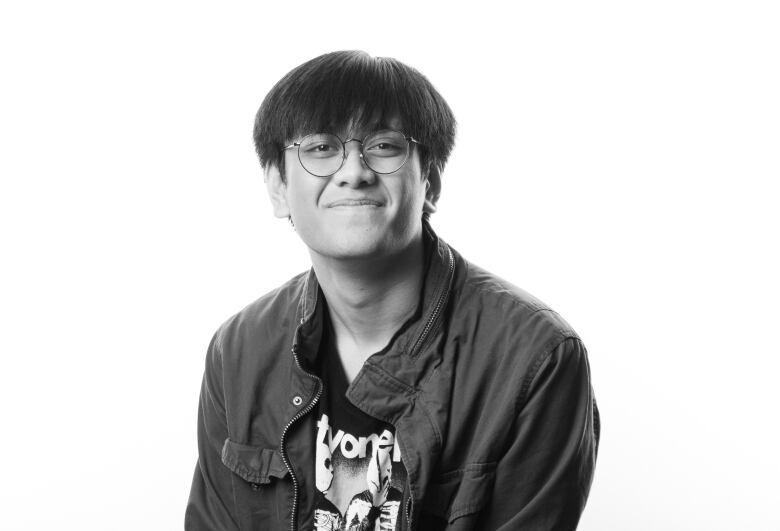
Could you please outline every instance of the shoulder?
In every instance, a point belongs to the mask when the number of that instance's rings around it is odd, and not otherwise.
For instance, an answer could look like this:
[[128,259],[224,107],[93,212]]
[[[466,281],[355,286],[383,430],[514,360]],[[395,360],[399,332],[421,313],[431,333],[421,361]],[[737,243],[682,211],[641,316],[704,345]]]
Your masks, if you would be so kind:
[[469,345],[471,350],[479,353],[480,359],[512,371],[519,371],[525,375],[535,372],[539,365],[562,345],[580,344],[580,337],[565,319],[540,299],[510,282],[456,255],[456,273],[453,279],[451,308],[450,332],[459,336],[461,342]]
[[294,277],[282,285],[258,298],[230,317],[219,326],[212,341],[212,349],[221,357],[239,358],[245,355],[255,353],[260,349],[269,348],[276,342],[290,337],[295,328],[296,310],[303,291],[308,273],[304,272]]
[[566,320],[547,304],[527,291],[504,279],[458,256],[458,270],[453,282],[452,290],[455,297],[456,311],[462,313],[474,313],[483,318],[493,318],[486,323],[498,328],[512,328],[523,334],[540,334],[558,337],[562,340],[571,337],[579,337]]

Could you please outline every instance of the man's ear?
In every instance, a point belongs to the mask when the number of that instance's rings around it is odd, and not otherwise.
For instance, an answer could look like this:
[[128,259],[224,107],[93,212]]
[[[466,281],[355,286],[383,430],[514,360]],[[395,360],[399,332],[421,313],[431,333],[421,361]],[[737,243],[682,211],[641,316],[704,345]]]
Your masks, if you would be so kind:
[[432,164],[428,172],[426,180],[426,199],[425,197],[423,212],[430,214],[435,213],[437,209],[436,204],[439,198],[441,191],[441,175],[440,168],[436,165]]
[[286,195],[287,187],[284,181],[277,165],[269,162],[264,169],[264,179],[269,197],[273,207],[273,212],[276,217],[283,218],[290,218],[290,210],[287,201]]

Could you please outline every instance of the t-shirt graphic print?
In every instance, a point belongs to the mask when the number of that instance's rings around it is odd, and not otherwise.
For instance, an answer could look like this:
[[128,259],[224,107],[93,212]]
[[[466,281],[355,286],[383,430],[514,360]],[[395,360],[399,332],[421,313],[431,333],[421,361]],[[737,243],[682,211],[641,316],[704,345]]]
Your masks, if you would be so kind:
[[406,472],[400,459],[400,451],[391,429],[384,429],[379,433],[370,433],[366,435],[356,435],[342,429],[334,429],[328,416],[324,412],[317,423],[316,456],[316,484],[319,492],[315,515],[315,529],[319,531],[344,530],[353,531],[374,530],[391,531],[396,529],[403,491],[406,480]]

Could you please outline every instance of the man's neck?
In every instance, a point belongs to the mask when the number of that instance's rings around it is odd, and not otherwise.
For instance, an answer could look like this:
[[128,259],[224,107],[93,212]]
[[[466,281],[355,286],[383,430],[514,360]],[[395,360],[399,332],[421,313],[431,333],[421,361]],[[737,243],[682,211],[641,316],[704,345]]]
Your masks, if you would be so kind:
[[384,348],[398,329],[416,311],[423,282],[424,256],[422,234],[401,252],[392,256],[369,260],[342,260],[311,253],[314,270],[328,305],[338,350],[350,382],[354,377],[367,357]]

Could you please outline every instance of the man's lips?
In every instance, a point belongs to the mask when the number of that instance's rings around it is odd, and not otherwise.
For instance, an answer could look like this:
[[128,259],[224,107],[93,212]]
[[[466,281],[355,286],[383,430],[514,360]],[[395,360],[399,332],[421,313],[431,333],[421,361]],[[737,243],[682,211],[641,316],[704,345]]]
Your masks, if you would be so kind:
[[343,199],[331,202],[327,204],[327,208],[344,207],[355,207],[366,206],[379,207],[384,206],[382,202],[374,199],[368,198],[351,198],[349,199]]

